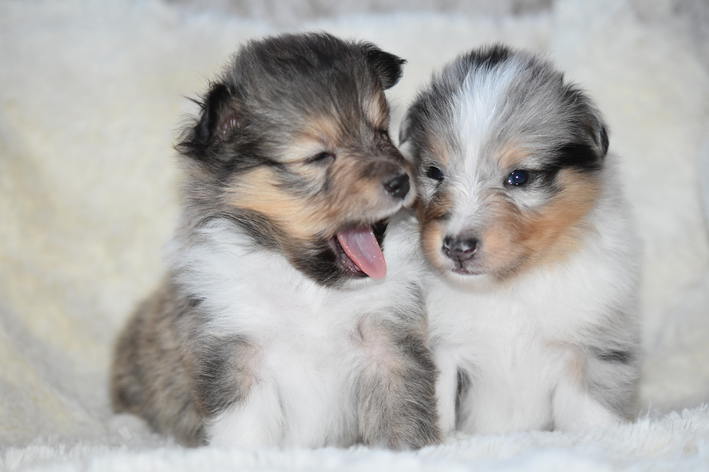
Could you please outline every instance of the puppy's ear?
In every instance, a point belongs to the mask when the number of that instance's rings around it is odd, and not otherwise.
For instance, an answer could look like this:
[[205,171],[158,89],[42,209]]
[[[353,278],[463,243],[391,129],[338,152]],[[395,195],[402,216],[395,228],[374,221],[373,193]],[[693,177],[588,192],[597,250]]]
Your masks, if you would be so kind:
[[185,137],[177,146],[179,151],[191,157],[201,160],[206,160],[212,158],[218,158],[226,155],[216,151],[220,144],[229,140],[244,127],[244,118],[238,104],[238,100],[225,84],[213,84],[210,89],[200,106],[202,110],[198,121],[192,128],[187,130]]
[[598,155],[602,159],[606,156],[609,146],[609,137],[607,129],[600,111],[593,104],[589,104],[585,107],[587,108],[585,124],[592,139],[597,149]]
[[609,134],[607,128],[603,122],[601,122],[600,127],[597,132],[597,141],[601,150],[603,157],[607,154],[609,147]]
[[399,141],[397,146],[403,157],[415,167],[418,165],[413,136],[412,115],[411,109],[409,109],[404,116],[400,124],[399,133]]
[[400,124],[399,133],[399,145],[406,143],[411,137],[412,133],[411,124],[411,115],[410,110],[405,113]]
[[600,111],[586,94],[574,86],[569,86],[566,96],[567,102],[578,118],[575,120],[590,137],[596,149],[594,153],[601,159],[605,157],[608,151],[609,145],[609,135],[605,121]]
[[368,63],[379,77],[381,85],[384,90],[388,89],[395,85],[401,77],[403,72],[402,67],[406,62],[405,60],[387,52],[383,51],[371,43],[366,43],[362,45],[363,53]]
[[217,84],[212,87],[203,104],[203,109],[201,118],[195,129],[195,139],[205,144],[214,139],[224,139],[232,133],[242,126],[241,120],[234,100],[227,87],[223,84]]

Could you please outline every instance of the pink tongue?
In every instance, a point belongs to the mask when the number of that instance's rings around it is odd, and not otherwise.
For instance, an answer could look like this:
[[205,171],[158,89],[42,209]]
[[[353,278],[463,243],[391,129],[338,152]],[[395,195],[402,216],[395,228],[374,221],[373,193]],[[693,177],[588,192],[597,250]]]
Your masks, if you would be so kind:
[[386,274],[386,263],[380,247],[370,227],[360,227],[355,229],[339,232],[337,234],[337,238],[346,255],[358,266],[360,270],[372,278],[377,279],[383,278]]

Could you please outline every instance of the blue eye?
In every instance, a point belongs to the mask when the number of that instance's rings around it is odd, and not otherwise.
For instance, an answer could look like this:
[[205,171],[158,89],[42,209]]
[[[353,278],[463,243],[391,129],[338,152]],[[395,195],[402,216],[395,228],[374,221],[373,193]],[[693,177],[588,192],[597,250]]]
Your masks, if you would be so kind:
[[426,176],[429,178],[436,180],[440,182],[444,180],[444,175],[442,171],[438,168],[434,166],[430,166],[427,171]]
[[529,179],[529,172],[524,170],[513,170],[509,175],[505,183],[512,186],[521,186],[527,183]]

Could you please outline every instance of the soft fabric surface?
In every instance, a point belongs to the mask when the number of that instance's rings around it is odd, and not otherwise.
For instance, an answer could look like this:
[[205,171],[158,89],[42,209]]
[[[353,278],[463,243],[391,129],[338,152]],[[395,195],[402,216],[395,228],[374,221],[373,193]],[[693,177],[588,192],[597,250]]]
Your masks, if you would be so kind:
[[408,60],[403,81],[390,92],[396,124],[419,86],[426,82],[431,71],[466,49],[496,40],[546,53],[597,100],[611,127],[611,150],[622,157],[621,171],[645,247],[642,297],[645,361],[640,397],[646,415],[635,424],[577,434],[523,433],[492,436],[461,436],[417,453],[394,453],[363,448],[242,452],[204,448],[188,451],[152,434],[136,418],[112,415],[108,403],[107,372],[114,338],[134,305],[156,285],[162,272],[161,249],[176,222],[178,174],[171,146],[181,117],[195,108],[185,97],[204,90],[208,79],[243,41],[278,31],[267,23],[155,1],[135,3],[99,2],[1,2],[0,12],[0,467],[9,470],[310,470],[518,470],[700,469],[709,467],[709,412],[700,404],[709,401],[709,245],[706,214],[709,201],[709,64],[673,22],[662,20],[676,2],[652,1],[639,9],[634,1],[558,0],[551,11],[530,16],[482,17],[418,12],[349,16],[309,23],[295,29],[324,29],[344,36],[370,40]]

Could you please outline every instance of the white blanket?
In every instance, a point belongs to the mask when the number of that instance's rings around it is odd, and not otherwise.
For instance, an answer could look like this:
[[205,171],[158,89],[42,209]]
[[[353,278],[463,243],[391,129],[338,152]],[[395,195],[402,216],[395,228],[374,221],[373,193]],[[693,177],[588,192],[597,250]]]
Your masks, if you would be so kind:
[[[182,115],[195,110],[186,98],[204,90],[208,79],[243,41],[279,31],[267,24],[150,0],[136,3],[67,1],[63,3],[0,1],[0,467],[9,470],[388,470],[548,470],[709,468],[709,413],[701,404],[709,401],[709,247],[706,209],[709,204],[709,66],[671,23],[638,19],[634,0],[558,0],[549,14],[499,18],[405,12],[329,19],[303,25],[300,30],[323,29],[347,37],[369,40],[409,60],[401,83],[390,91],[396,124],[413,95],[435,69],[464,50],[495,40],[545,53],[595,98],[611,126],[611,150],[623,157],[621,172],[644,244],[644,273],[642,293],[645,359],[640,399],[646,414],[636,424],[578,434],[524,433],[489,436],[461,436],[416,453],[394,453],[363,448],[242,452],[204,448],[188,451],[148,432],[139,420],[111,415],[106,377],[114,339],[133,306],[155,286],[162,272],[161,249],[176,222],[178,174],[171,146]],[[658,0],[646,3],[656,10],[669,9],[677,2]]]

